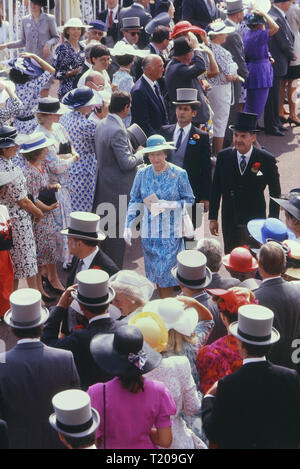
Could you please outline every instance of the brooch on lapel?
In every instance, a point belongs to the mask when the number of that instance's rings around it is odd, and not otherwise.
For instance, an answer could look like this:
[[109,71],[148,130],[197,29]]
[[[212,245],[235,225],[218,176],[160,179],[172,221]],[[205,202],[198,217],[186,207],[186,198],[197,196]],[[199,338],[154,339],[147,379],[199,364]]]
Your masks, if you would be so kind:
[[256,174],[260,171],[261,165],[261,163],[259,162],[255,162],[257,163],[254,163],[251,169],[251,171],[255,174]]
[[192,138],[189,140],[189,144],[194,145],[195,145],[200,138],[201,137],[197,134],[194,134]]

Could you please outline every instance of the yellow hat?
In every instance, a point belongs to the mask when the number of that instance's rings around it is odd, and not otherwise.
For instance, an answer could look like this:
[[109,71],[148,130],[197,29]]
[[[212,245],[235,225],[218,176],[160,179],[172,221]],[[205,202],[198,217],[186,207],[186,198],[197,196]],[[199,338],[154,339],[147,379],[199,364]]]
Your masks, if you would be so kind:
[[168,344],[168,331],[163,321],[158,314],[150,312],[141,312],[131,317],[128,324],[134,326],[139,329],[142,333],[145,341],[156,351],[160,353],[166,349]]

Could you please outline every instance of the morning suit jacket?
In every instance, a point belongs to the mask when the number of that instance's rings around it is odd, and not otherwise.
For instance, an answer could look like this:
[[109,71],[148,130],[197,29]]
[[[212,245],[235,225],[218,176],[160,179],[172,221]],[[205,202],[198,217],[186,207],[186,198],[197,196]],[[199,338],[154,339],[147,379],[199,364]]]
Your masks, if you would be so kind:
[[[237,73],[244,79],[248,78],[249,72],[246,62],[245,58],[244,45],[241,35],[240,35],[237,30],[227,35],[225,43],[221,45],[231,53],[234,62],[238,65],[238,69]],[[225,22],[226,26],[232,27],[233,26],[232,22],[227,19]]]
[[6,422],[2,420],[0,420],[0,448],[1,450],[5,449],[9,449],[8,438],[8,430]]
[[114,333],[116,329],[116,321],[110,318],[98,319],[89,324],[87,328],[77,330],[68,336],[62,339],[58,339],[61,324],[68,311],[60,307],[54,307],[52,312],[45,326],[41,340],[46,344],[56,348],[68,350],[72,352],[79,375],[82,388],[85,390],[90,386],[99,382],[105,382],[113,377],[108,375],[105,371],[99,368],[94,361],[90,352],[90,343],[93,337],[98,334],[105,334]]
[[202,401],[202,419],[204,431],[210,442],[216,443],[219,449],[265,449],[296,448],[300,442],[300,394],[299,377],[295,371],[274,365],[267,361],[244,364],[237,372],[219,380],[216,397],[205,397]]
[[255,291],[255,295],[260,305],[270,308],[274,314],[274,327],[280,332],[280,341],[273,346],[269,357],[272,362],[278,365],[285,366],[291,368],[297,368],[297,364],[292,362],[292,355],[295,349],[291,346],[293,341],[300,338],[300,283],[291,283],[287,282],[281,278],[273,278],[261,283],[260,287]]
[[[110,28],[108,23],[108,27],[106,39],[106,45],[109,47],[113,47],[116,42],[118,41],[119,35],[119,20],[121,8],[119,6],[116,17],[111,28]],[[106,23],[109,10],[105,9],[97,13],[97,19],[102,21]]]
[[[208,108],[203,90],[198,78],[206,69],[206,66],[200,51],[195,51],[193,60],[191,64],[187,65],[179,61],[174,57],[169,63],[165,72],[165,82],[170,102],[177,102],[177,88],[192,88],[198,90],[198,99],[201,103],[194,123],[204,123],[208,121],[210,117],[209,108]],[[174,124],[176,121],[176,109],[174,105],[171,106],[170,122]]]
[[5,354],[5,364],[0,357],[0,417],[8,424],[9,449],[62,449],[64,445],[61,444],[57,433],[49,424],[49,416],[53,413],[52,400],[53,396],[59,392],[74,388],[79,388],[80,384],[78,375],[71,352],[49,347],[38,341],[18,344]]
[[276,7],[272,6],[271,10],[269,11],[269,15],[275,20],[279,27],[279,31],[269,39],[269,49],[272,56],[275,60],[275,63],[273,64],[274,76],[284,77],[287,73],[289,62],[294,59],[294,35],[287,21],[281,14]]
[[216,7],[214,16],[212,16],[207,7],[205,0],[183,0],[182,7],[182,19],[200,27],[204,29],[213,21],[220,17],[220,12]]
[[[240,172],[236,148],[228,148],[220,152],[218,156],[212,186],[209,216],[209,220],[218,220],[218,215],[221,198],[222,200],[222,224],[225,247],[229,245],[235,247],[237,226],[242,225],[246,225],[250,220],[259,218],[261,219],[266,218],[266,204],[264,192],[267,185],[271,197],[280,197],[281,192],[278,169],[276,164],[276,160],[271,154],[264,150],[254,147],[248,165],[243,175]],[[279,218],[279,206],[270,199],[269,212],[269,217]],[[252,170],[254,163],[261,163],[260,172],[254,173]],[[226,249],[227,252],[232,249]]]
[[129,7],[121,9],[119,18],[120,24],[120,28],[122,28],[122,18],[140,17],[140,25],[142,28],[140,38],[137,45],[142,49],[146,47],[149,42],[150,37],[145,31],[145,26],[151,21],[152,17],[146,10],[137,4],[133,3],[133,5]]
[[[93,269],[93,268],[97,267],[106,272],[111,276],[118,272],[119,269],[112,259],[100,249],[97,253],[89,267],[89,269]],[[76,282],[76,275],[78,267],[80,260],[77,256],[73,256],[71,266],[67,280],[66,288],[75,284]]]
[[131,91],[132,101],[132,123],[138,124],[143,130],[148,137],[155,134],[158,134],[161,127],[168,124],[168,119],[166,107],[163,107],[163,104],[144,77],[142,76],[135,84]]
[[[183,164],[183,168],[187,171],[189,179],[195,198],[195,202],[198,203],[202,200],[209,200],[210,195],[212,178],[211,167],[211,152],[208,134],[192,125],[188,141],[192,139],[197,143],[193,144],[188,143]],[[166,141],[174,141],[173,136],[177,125],[162,126],[160,133],[165,137]],[[200,139],[196,140],[192,138],[195,135],[199,135]]]

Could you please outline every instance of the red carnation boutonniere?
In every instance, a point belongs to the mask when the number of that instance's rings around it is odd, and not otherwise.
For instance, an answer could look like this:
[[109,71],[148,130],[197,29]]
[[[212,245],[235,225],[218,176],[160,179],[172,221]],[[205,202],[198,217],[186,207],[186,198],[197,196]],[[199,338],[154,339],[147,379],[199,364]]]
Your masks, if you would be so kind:
[[261,163],[259,162],[255,162],[257,163],[254,163],[251,169],[251,171],[255,174],[257,174],[259,171],[261,167]]
[[200,140],[200,135],[196,134],[194,134],[192,138],[189,140],[189,144],[194,145],[196,145],[197,141]]
[[94,266],[90,269],[95,270],[103,270],[98,266]]

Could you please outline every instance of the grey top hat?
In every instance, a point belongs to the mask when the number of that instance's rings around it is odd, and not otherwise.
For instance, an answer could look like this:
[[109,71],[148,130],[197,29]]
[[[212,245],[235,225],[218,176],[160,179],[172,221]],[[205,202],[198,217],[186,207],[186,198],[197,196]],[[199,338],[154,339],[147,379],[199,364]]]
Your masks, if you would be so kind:
[[143,130],[136,124],[132,124],[127,130],[128,133],[133,147],[135,151],[136,151],[139,146],[145,146],[147,139],[147,137]]
[[101,218],[97,215],[92,213],[84,212],[72,212],[70,215],[70,224],[69,228],[62,230],[61,234],[75,238],[82,239],[90,240],[103,241],[106,237],[104,233],[98,230],[98,225]]
[[55,411],[49,418],[50,425],[58,432],[67,436],[77,438],[81,438],[92,434],[98,427],[100,423],[100,417],[97,411],[91,407],[91,401],[89,395],[84,391],[72,389],[56,394],[52,400],[52,404]]
[[260,305],[252,304],[250,305],[245,305],[240,307],[238,311],[238,321],[233,323],[229,326],[231,334],[241,341],[254,345],[261,345],[261,346],[274,344],[280,340],[280,333],[273,327],[274,313],[268,308]]
[[20,289],[14,292],[10,296],[10,300],[11,308],[6,313],[4,317],[5,323],[11,327],[18,329],[29,329],[37,327],[45,323],[49,316],[49,311],[41,305],[41,293],[34,289],[27,288],[25,289]]
[[143,29],[140,24],[140,18],[138,17],[128,17],[122,19],[122,26],[121,31],[124,30],[134,30]]
[[175,105],[194,104],[200,105],[201,104],[198,99],[198,91],[197,89],[189,88],[179,88],[176,90],[177,96],[177,101],[172,103]]
[[105,271],[93,269],[88,269],[90,270],[85,270],[78,273],[76,279],[77,279],[78,287],[77,291],[71,293],[72,297],[81,304],[85,306],[93,306],[91,307],[103,306],[110,303],[115,297],[115,292],[113,288],[109,286],[109,275]]
[[186,250],[181,252],[177,256],[177,267],[173,268],[171,272],[174,277],[184,286],[194,290],[206,288],[211,282],[212,278],[212,274],[209,268],[206,266],[207,260],[206,256],[198,251],[192,250]]
[[243,0],[227,0],[226,3],[226,11],[227,15],[234,14],[244,10],[245,8],[245,6]]

